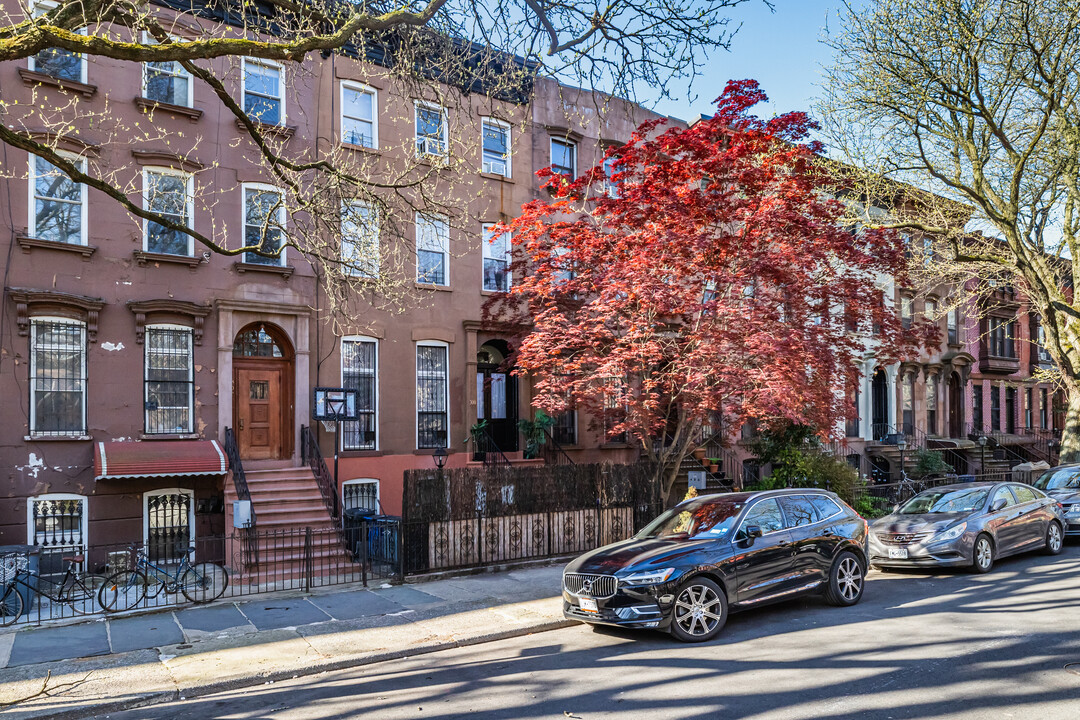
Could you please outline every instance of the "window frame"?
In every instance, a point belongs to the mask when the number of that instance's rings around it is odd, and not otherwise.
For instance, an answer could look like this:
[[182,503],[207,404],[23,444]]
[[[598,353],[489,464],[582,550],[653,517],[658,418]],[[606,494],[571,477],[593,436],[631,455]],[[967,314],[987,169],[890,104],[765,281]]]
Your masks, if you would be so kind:
[[[441,447],[448,448],[451,430],[450,423],[450,381],[451,377],[449,343],[437,340],[419,340],[414,343],[414,392],[415,396],[414,407],[414,439],[415,447],[419,450],[437,449]],[[419,440],[420,423],[419,412],[431,412],[420,410],[419,375],[419,351],[420,347],[436,347],[443,348],[445,352],[446,364],[444,388],[446,427],[446,444],[442,446],[431,447],[421,447]]]
[[[277,266],[287,267],[287,253],[288,249],[286,245],[287,213],[284,200],[286,195],[281,188],[270,184],[254,182],[243,182],[241,186],[241,224],[242,244],[247,245],[247,212],[248,190],[252,190],[276,193],[280,199],[277,211],[280,215],[278,222],[282,235],[281,251],[278,258],[279,262]],[[249,264],[256,264],[269,267],[276,267],[272,263],[249,260],[248,256],[253,253],[245,252],[242,256],[242,262]]]
[[[184,67],[177,65],[180,69],[180,73],[173,74],[174,77],[185,77],[187,80],[187,102],[181,105],[170,101],[156,99],[150,97],[147,91],[148,86],[147,83],[148,78],[149,62],[143,62],[142,67],[141,94],[143,98],[159,103],[165,103],[181,107],[194,108],[194,97],[193,99],[194,85],[193,77]],[[142,31],[142,40],[143,44],[157,44],[151,36],[146,31]],[[176,36],[169,36],[176,40],[182,39]]]
[[[344,230],[346,207],[364,207],[368,213],[368,227],[373,227],[374,237],[369,240],[374,249],[374,273],[366,273],[355,267],[347,267],[342,264],[342,272],[347,276],[374,280],[379,278],[381,274],[381,224],[377,208],[358,198],[341,198],[341,205],[339,231],[340,241],[339,253],[342,263],[346,263],[345,257],[346,237]],[[358,248],[359,244],[351,241],[348,244]]]
[[373,336],[357,335],[347,335],[341,337],[339,341],[339,377],[342,387],[348,387],[345,382],[345,361],[344,345],[347,342],[374,344],[374,351],[373,384],[374,388],[373,397],[372,426],[375,437],[371,448],[361,447],[351,448],[346,446],[346,438],[345,433],[341,433],[341,451],[380,451],[381,434],[379,430],[379,417],[381,401],[379,376],[380,364],[380,346],[379,339]]
[[27,545],[39,546],[36,541],[37,533],[33,520],[34,520],[33,506],[35,502],[44,501],[80,500],[83,506],[80,531],[84,549],[88,547],[89,509],[89,496],[73,493],[46,493],[38,495],[28,496],[26,507],[27,529]]
[[[241,57],[241,74],[240,81],[241,91],[240,106],[248,117],[257,124],[275,127],[285,127],[287,123],[287,116],[285,82],[285,65],[277,61],[258,58]],[[249,93],[246,82],[248,75],[248,63],[259,66],[276,69],[279,74],[279,95],[276,99],[280,104],[279,120],[275,122],[267,122],[257,117],[253,117],[248,114],[246,97]],[[257,97],[271,98],[272,96],[264,95],[260,93],[252,92],[251,94]]]
[[[415,234],[415,243],[416,249],[414,258],[416,263],[415,283],[438,287],[450,287],[450,265],[449,261],[450,231],[449,219],[446,215],[424,213],[417,211],[414,218]],[[432,249],[421,247],[421,219],[437,227],[440,222],[445,229],[445,235],[439,235],[437,231],[435,235],[443,240],[443,246],[440,251],[442,255],[443,282],[436,282],[421,278],[420,273],[420,252],[437,252]]]
[[481,287],[484,292],[508,292],[514,286],[511,267],[512,263],[512,234],[508,230],[498,234],[506,240],[506,246],[507,250],[502,260],[505,264],[505,274],[506,282],[505,287],[495,288],[489,288],[486,284],[487,275],[485,266],[487,260],[499,261],[500,259],[489,254],[492,249],[492,244],[489,240],[489,235],[494,238],[495,234],[489,231],[499,223],[481,223],[481,248],[482,252],[481,263]]
[[381,498],[381,483],[379,479],[375,478],[352,478],[341,482],[340,495],[341,506],[343,510],[348,509],[345,505],[345,487],[352,485],[375,485],[375,499],[376,505],[375,512],[381,514],[382,507]]
[[[145,491],[142,495],[143,548],[149,548],[149,531],[150,527],[149,506],[149,498],[154,495],[183,494],[188,495],[190,499],[188,514],[189,540],[191,549],[188,553],[190,560],[194,560],[195,552],[197,525],[195,518],[195,493],[193,489],[176,487],[167,487]],[[157,561],[157,564],[166,565],[166,561]]]
[[[40,315],[29,318],[29,360],[28,364],[29,380],[28,386],[29,406],[29,436],[33,438],[49,437],[66,438],[84,438],[88,436],[88,370],[87,323],[83,321],[61,316]],[[79,431],[63,432],[42,431],[37,428],[37,419],[34,382],[37,362],[34,342],[35,336],[35,324],[58,323],[71,325],[81,328],[81,363],[82,427]]]
[[[418,100],[414,100],[414,140],[417,158],[446,158],[449,153],[448,122],[448,113],[447,108],[439,104]],[[442,145],[441,151],[437,153],[429,152],[426,148],[428,143],[424,142],[425,150],[421,150],[419,126],[419,114],[421,108],[438,111],[441,117],[441,136],[440,141]],[[426,141],[430,136],[423,136]]]
[[[29,7],[31,18],[36,18],[58,7],[60,3],[56,0],[30,0]],[[78,82],[84,84],[88,84],[88,63],[86,55],[82,53],[70,53],[80,58],[80,76]],[[37,69],[34,55],[28,56],[28,69],[35,72],[42,72]],[[83,28],[76,31],[80,34],[85,34],[87,29]],[[66,78],[54,78],[61,81],[71,81]]]
[[[195,425],[194,378],[194,331],[192,327],[173,323],[156,323],[144,325],[143,350],[144,357],[143,363],[144,409],[143,413],[144,421],[144,434],[157,436],[184,435],[193,433]],[[149,399],[149,385],[150,335],[157,330],[182,331],[187,332],[189,336],[188,353],[188,425],[186,430],[178,431],[155,432],[150,429],[149,416],[150,410],[147,406]]]
[[[36,184],[39,176],[37,170],[37,160],[45,162],[56,169],[68,181],[76,184],[80,189],[80,221],[79,246],[86,247],[88,243],[88,187],[83,183],[76,182],[47,160],[31,153],[29,157],[28,196],[28,217],[27,232],[30,237],[41,239],[38,230],[36,205],[37,201]],[[58,154],[73,162],[84,172],[86,171],[86,160],[82,157],[69,152],[59,151]],[[65,245],[77,246],[63,241],[55,241]],[[69,202],[64,199],[58,202]]]
[[[549,167],[554,171],[556,167],[554,159],[554,148],[556,143],[571,149],[571,159],[572,163],[571,172],[569,178],[572,181],[577,178],[578,166],[578,144],[576,141],[566,138],[551,136],[549,147],[549,158],[550,162]],[[567,173],[558,173],[565,176]],[[557,167],[566,167],[561,165]]]
[[777,529],[767,532],[763,532],[762,537],[781,532],[788,532],[790,528],[784,527],[786,519],[783,508],[780,504],[777,496],[770,496],[759,499],[744,509],[742,516],[736,529],[732,536],[733,540],[740,540],[745,539],[744,529],[747,525],[750,513],[760,504],[771,501],[776,504],[780,519],[781,527]]
[[[511,147],[512,129],[509,123],[490,116],[485,116],[481,118],[481,141],[480,145],[481,153],[481,172],[497,175],[507,178],[512,178],[512,156]],[[500,128],[506,133],[506,153],[503,161],[504,165],[504,171],[500,173],[486,168],[485,150],[484,143],[486,127],[489,125]]]
[[[194,221],[194,174],[177,169],[158,166],[147,166],[142,169],[142,200],[144,209],[153,212],[164,214],[150,208],[148,193],[150,184],[148,178],[149,174],[167,175],[184,179],[186,196],[185,209],[185,219],[188,229],[192,228]],[[143,251],[179,257],[194,257],[194,238],[189,234],[185,234],[188,249],[186,256],[172,253],[163,253],[159,250],[150,250],[149,245],[149,225],[151,221],[144,218],[142,223]]]
[[[379,116],[378,103],[378,89],[371,86],[354,80],[341,79],[339,83],[339,99],[340,109],[338,115],[340,143],[375,150],[379,150],[379,131],[378,120]],[[347,89],[357,92],[370,95],[372,100],[372,116],[370,120],[372,129],[371,140],[372,145],[350,142],[345,139],[345,120],[349,118],[363,122],[363,118],[356,118],[346,115],[345,111],[346,105],[345,96]]]

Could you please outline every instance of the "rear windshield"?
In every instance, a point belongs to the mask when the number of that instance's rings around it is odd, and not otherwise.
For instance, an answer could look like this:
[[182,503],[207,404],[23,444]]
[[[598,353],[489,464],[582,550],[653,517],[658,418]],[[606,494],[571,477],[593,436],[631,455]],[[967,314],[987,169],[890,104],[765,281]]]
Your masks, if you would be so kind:
[[1061,489],[1076,489],[1080,488],[1080,467],[1047,471],[1032,484],[1037,488],[1046,491]]
[[970,512],[981,508],[985,503],[988,493],[988,487],[953,490],[928,490],[912,498],[897,511],[901,514],[919,514],[965,512]]
[[689,502],[666,511],[638,533],[636,538],[669,538],[673,539],[688,538],[724,537],[730,532],[735,519],[743,508],[744,503],[721,500],[711,500],[703,499]]

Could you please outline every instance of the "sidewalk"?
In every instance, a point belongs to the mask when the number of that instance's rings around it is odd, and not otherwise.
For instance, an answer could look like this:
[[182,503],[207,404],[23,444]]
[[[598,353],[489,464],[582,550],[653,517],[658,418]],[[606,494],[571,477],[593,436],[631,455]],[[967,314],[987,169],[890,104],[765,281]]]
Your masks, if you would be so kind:
[[0,633],[0,715],[18,719],[91,717],[128,708],[359,665],[566,626],[558,596],[562,573],[560,565],[373,589],[331,589],[307,595],[293,593],[126,617],[104,618],[73,625],[21,629]]

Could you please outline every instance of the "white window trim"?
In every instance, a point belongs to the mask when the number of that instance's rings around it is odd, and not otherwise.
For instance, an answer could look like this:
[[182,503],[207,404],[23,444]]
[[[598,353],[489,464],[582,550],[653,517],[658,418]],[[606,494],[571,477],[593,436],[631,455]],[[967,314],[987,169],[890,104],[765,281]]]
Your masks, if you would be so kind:
[[445,413],[447,420],[447,449],[449,449],[452,432],[450,425],[451,412],[450,397],[451,362],[449,350],[450,346],[448,342],[433,340],[416,341],[413,355],[414,359],[414,409],[413,413],[414,431],[414,447],[420,450],[419,441],[419,425],[420,399],[418,391],[419,382],[418,351],[420,347],[441,347],[446,349]]
[[[240,218],[241,236],[241,245],[246,244],[246,207],[248,190],[267,191],[276,193],[281,197],[281,202],[277,210],[279,214],[279,224],[281,229],[283,246],[279,258],[279,265],[284,268],[287,264],[287,253],[288,249],[286,245],[287,215],[284,203],[285,193],[281,188],[270,184],[249,182],[241,184],[241,214]],[[248,262],[246,252],[241,258],[242,262]]]
[[143,530],[143,547],[147,548],[149,541],[149,523],[148,500],[151,495],[184,494],[190,497],[188,522],[190,530],[189,541],[192,547],[189,556],[194,561],[194,548],[196,537],[195,509],[194,490],[186,488],[171,487],[173,488],[160,488],[144,492],[142,500]]
[[[380,347],[379,338],[361,335],[348,335],[340,338],[339,351],[339,379],[342,387],[344,387],[344,354],[341,350],[345,342],[369,342],[375,344],[374,385],[375,410],[373,423],[375,432],[374,452],[380,450],[381,439],[380,422],[381,399],[380,394]],[[344,444],[344,437],[342,434],[340,451],[345,451]]]
[[177,434],[172,432],[158,433],[152,433],[149,428],[149,411],[145,406],[148,399],[147,375],[149,371],[149,362],[148,341],[146,337],[152,330],[178,330],[188,332],[191,336],[189,362],[188,411],[188,427],[181,434],[188,434],[194,432],[195,421],[194,386],[194,336],[193,327],[177,324],[155,323],[144,326],[144,358],[143,362],[144,412],[144,431],[147,435],[164,436]]
[[[450,238],[450,228],[448,216],[438,214],[429,214],[417,212],[414,220],[416,251],[414,257],[416,268],[414,275],[415,282],[424,285],[439,287],[450,287],[451,283],[450,272],[450,256],[449,252]],[[421,218],[432,223],[441,223],[446,227],[445,243],[442,248],[444,275],[442,284],[420,279],[419,262],[419,252],[422,250],[434,252],[420,246],[420,234]]]
[[[444,106],[434,103],[418,100],[414,102],[414,116],[413,120],[414,142],[416,146],[416,155],[420,158],[443,158],[447,157],[449,153],[448,130],[448,111]],[[420,150],[420,136],[418,130],[418,113],[421,108],[438,111],[442,115],[441,134],[441,139],[444,150],[440,153],[432,153]]]
[[571,177],[571,181],[577,178],[578,159],[578,151],[579,147],[577,142],[564,138],[551,136],[549,146],[549,167],[554,167],[554,146],[556,142],[573,148],[573,164]]
[[345,487],[349,485],[374,484],[375,486],[376,512],[380,514],[382,509],[381,496],[381,483],[379,479],[375,478],[353,478],[355,479],[344,480],[341,484],[340,500],[344,508]]
[[[31,17],[37,17],[58,7],[59,3],[55,0],[34,0],[30,3]],[[85,85],[88,81],[88,64],[86,55],[82,53],[75,53],[80,58],[80,77],[79,81]],[[35,57],[32,54],[28,59],[28,69],[32,71],[36,71]],[[86,28],[76,31],[80,34],[86,34]]]
[[36,533],[33,520],[33,503],[39,501],[72,500],[80,500],[83,505],[83,511],[81,519],[81,529],[82,545],[85,551],[89,544],[88,539],[89,498],[83,495],[68,493],[48,493],[27,498],[26,512],[27,522],[27,545],[36,545]]
[[279,95],[277,99],[280,103],[280,120],[276,123],[266,123],[256,118],[251,118],[254,122],[273,126],[284,127],[287,123],[287,115],[285,83],[285,66],[281,63],[273,60],[257,58],[249,58],[242,58],[240,83],[241,91],[241,99],[240,106],[246,112],[246,78],[248,74],[247,67],[249,63],[265,67],[271,67],[279,70]]
[[[339,136],[344,144],[345,98],[345,90],[352,90],[372,95],[372,146],[359,146],[379,150],[379,128],[378,121],[379,115],[378,92],[376,88],[359,82],[347,80],[341,80],[339,84]],[[351,145],[357,145],[354,143],[347,143]]]
[[[372,279],[378,279],[381,275],[381,225],[377,208],[362,200],[353,198],[341,199],[341,215],[344,216],[345,207],[355,205],[363,206],[368,210],[370,222],[374,229],[374,273],[369,274],[352,267],[347,270],[343,267],[342,272],[352,277]],[[344,253],[345,237],[343,228],[339,226],[341,261],[345,261]]]
[[[88,436],[88,387],[89,383],[88,372],[87,326],[85,322],[61,316],[34,316],[30,318],[29,349],[29,374],[31,379],[28,390],[29,404],[29,429],[30,437],[59,437],[82,438]],[[83,340],[81,374],[83,378],[82,400],[83,406],[83,426],[81,431],[65,433],[42,432],[36,429],[36,405],[34,398],[33,378],[35,373],[36,364],[34,348],[34,332],[32,326],[37,323],[64,323],[82,328],[82,336]]]
[[494,227],[498,223],[482,223],[481,232],[482,253],[481,254],[481,289],[485,292],[505,292],[514,286],[511,268],[512,246],[511,242],[512,238],[511,233],[508,231],[499,234],[506,237],[508,252],[503,258],[507,266],[507,275],[508,283],[505,289],[501,288],[494,290],[484,287],[484,260],[489,259],[500,259],[489,255],[491,246],[487,238],[489,229]]
[[[148,166],[143,169],[142,176],[142,195],[143,209],[150,211],[148,191],[149,187],[148,174],[154,174],[169,175],[185,179],[185,189],[186,197],[185,212],[187,223],[190,229],[194,223],[194,174],[166,167]],[[149,253],[148,238],[149,220],[143,219],[143,250]],[[194,238],[190,235],[186,235],[188,247],[186,257],[194,257]]]
[[[30,153],[29,158],[28,195],[28,235],[37,238],[36,198],[37,162],[39,156]],[[88,187],[82,183],[76,183],[80,189],[80,246],[88,246]],[[85,158],[58,150],[58,154],[75,163],[85,172]]]
[[481,117],[481,136],[480,140],[481,158],[481,172],[485,172],[498,175],[501,174],[489,171],[484,168],[483,146],[484,140],[484,125],[493,125],[501,128],[506,131],[506,141],[507,151],[505,161],[505,172],[501,173],[502,177],[512,178],[512,150],[511,152],[512,130],[510,124],[504,121],[489,116]]
[[[187,80],[187,103],[181,107],[193,108],[194,104],[193,92],[194,88],[193,76],[185,69],[181,67],[184,76]],[[147,93],[147,77],[148,63],[143,62],[142,65],[142,76],[141,93],[143,98],[149,99]],[[145,31],[142,32],[142,40],[143,44],[147,44],[156,43],[150,35]],[[178,36],[169,36],[174,39],[181,40]],[[164,102],[160,101],[155,100],[155,102]]]

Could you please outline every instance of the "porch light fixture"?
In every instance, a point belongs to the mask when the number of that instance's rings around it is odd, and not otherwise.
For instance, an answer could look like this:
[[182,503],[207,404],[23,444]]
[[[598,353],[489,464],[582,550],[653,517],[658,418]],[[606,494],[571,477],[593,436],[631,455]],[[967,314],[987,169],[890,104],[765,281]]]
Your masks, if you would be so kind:
[[447,450],[443,447],[439,446],[433,453],[433,457],[436,467],[440,471],[442,471],[445,465],[448,455]]
[[977,441],[980,447],[980,472],[985,475],[986,471],[985,462],[985,448],[988,442],[987,437],[984,435],[979,437]]

